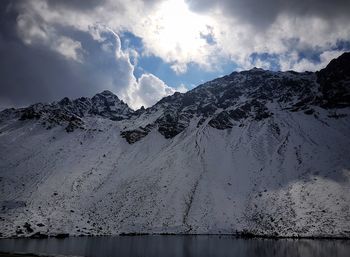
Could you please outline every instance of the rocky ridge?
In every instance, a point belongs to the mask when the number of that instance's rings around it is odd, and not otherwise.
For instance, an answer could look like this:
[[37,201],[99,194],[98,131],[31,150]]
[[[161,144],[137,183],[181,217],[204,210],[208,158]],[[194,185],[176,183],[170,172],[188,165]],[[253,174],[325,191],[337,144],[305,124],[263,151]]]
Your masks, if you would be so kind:
[[4,110],[0,116],[6,116],[11,112],[20,115],[20,120],[39,119],[48,129],[55,125],[65,125],[68,133],[77,128],[84,129],[84,122],[82,118],[88,115],[94,115],[117,121],[125,121],[125,128],[120,134],[130,143],[134,143],[146,136],[151,130],[156,128],[165,138],[172,138],[188,127],[192,119],[196,118],[198,127],[204,123],[216,129],[227,129],[236,126],[243,126],[244,122],[266,119],[274,114],[268,105],[274,102],[278,104],[281,109],[293,112],[302,111],[309,115],[317,115],[312,106],[319,106],[325,109],[344,108],[350,106],[350,53],[345,53],[337,59],[332,60],[328,66],[320,71],[298,73],[293,71],[283,72],[276,72],[255,68],[248,71],[234,72],[229,75],[207,82],[186,93],[177,92],[173,95],[163,98],[152,107],[135,111],[111,92],[106,90],[90,98],[83,97],[73,100],[66,97],[60,101],[49,104],[40,103],[32,105],[27,108]]
[[344,108],[350,106],[350,53],[346,53],[337,59],[332,61],[326,68],[316,73],[308,72],[298,73],[293,71],[283,72],[268,71],[256,68],[248,71],[234,72],[228,75],[203,84],[184,94],[178,93],[164,98],[141,114],[139,118],[134,116],[132,124],[138,124],[137,119],[152,121],[143,125],[132,129],[128,128],[120,134],[130,143],[134,143],[144,137],[154,128],[158,128],[159,132],[166,138],[171,138],[182,132],[189,125],[191,120],[196,117],[198,127],[205,123],[216,129],[227,129],[236,126],[242,126],[250,120],[262,120],[274,115],[274,111],[269,107],[269,103],[277,103],[280,109],[292,112],[301,111],[309,115],[317,115],[313,107],[319,106],[325,109]]
[[72,100],[66,97],[59,101],[49,104],[37,103],[26,108],[16,109],[10,109],[3,111],[0,117],[6,118],[10,115],[15,116],[19,116],[19,120],[31,120],[33,119],[41,121],[42,125],[49,129],[57,125],[64,125],[67,132],[73,132],[76,128],[84,129],[84,123],[83,118],[90,115],[93,115],[117,121],[130,118],[134,111],[128,107],[129,106],[111,92],[106,90],[97,94],[91,98],[83,97]]

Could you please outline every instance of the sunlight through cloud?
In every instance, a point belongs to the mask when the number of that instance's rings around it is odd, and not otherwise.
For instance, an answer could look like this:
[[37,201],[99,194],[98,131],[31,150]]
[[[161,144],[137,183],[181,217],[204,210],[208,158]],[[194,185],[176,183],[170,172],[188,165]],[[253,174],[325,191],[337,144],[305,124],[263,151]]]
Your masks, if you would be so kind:
[[153,15],[149,16],[147,23],[153,29],[152,34],[153,37],[151,42],[146,41],[146,43],[153,45],[151,49],[158,49],[162,56],[167,56],[167,61],[172,63],[172,69],[177,73],[183,73],[187,71],[187,63],[201,59],[204,66],[206,57],[205,53],[209,45],[203,35],[208,35],[210,26],[208,26],[214,22],[207,16],[201,15],[191,12],[184,1],[169,0],[161,4],[160,6]]

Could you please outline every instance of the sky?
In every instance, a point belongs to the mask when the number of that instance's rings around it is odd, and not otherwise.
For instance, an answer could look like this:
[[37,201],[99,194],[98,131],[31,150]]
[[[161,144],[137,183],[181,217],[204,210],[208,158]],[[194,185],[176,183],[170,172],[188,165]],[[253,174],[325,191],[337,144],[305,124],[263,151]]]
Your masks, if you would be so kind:
[[24,106],[38,102],[49,102],[58,100],[66,96],[73,98],[84,96],[90,97],[104,90],[110,90],[127,103],[131,108],[150,107],[163,97],[178,91],[185,92],[207,81],[236,71],[250,69],[254,67],[273,70],[316,71],[326,66],[329,61],[350,49],[350,0],[296,0],[290,1],[276,0],[110,0],[3,0],[0,3],[0,109]]

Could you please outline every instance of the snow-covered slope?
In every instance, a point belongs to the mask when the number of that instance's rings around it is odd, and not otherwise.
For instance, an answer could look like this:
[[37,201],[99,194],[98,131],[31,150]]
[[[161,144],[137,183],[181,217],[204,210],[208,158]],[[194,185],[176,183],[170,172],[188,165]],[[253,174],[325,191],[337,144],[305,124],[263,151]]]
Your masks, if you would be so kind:
[[163,99],[150,108],[134,111],[107,90],[91,98],[67,99],[51,104],[37,104],[27,108],[5,110],[0,115],[0,232],[2,237],[15,236],[29,236],[37,233],[53,235],[60,233],[95,235],[130,233],[227,233],[248,232],[260,235],[350,237],[350,54],[344,54],[318,73],[273,72],[256,69],[232,74],[204,84],[184,94],[177,93]]

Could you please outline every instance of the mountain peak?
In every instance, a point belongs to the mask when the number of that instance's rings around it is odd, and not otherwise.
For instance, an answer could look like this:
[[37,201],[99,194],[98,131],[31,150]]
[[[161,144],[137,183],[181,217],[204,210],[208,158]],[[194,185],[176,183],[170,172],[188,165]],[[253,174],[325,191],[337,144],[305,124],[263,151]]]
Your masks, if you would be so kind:
[[250,70],[253,71],[264,71],[264,69],[256,67],[254,67]]
[[111,99],[120,101],[120,100],[117,95],[116,95],[112,92],[108,90],[105,90],[100,93],[96,93],[98,94],[94,95],[92,99],[97,98],[95,97],[111,98]]
[[327,108],[334,107],[345,107],[350,105],[350,85],[349,81],[350,77],[350,52],[346,52],[337,58],[332,60],[325,68],[317,72],[318,78],[318,82],[320,85],[320,89],[324,98],[323,101],[323,106]]
[[97,94],[91,99],[92,101],[92,108],[90,112],[90,113],[97,114],[101,116],[113,119],[118,120],[124,119],[130,116],[133,111],[130,109],[128,105],[118,98],[118,96],[108,90],[104,90],[103,92]]
[[106,95],[110,95],[117,96],[115,94],[108,90],[105,90],[103,91],[99,94]]
[[68,97],[67,97],[65,97],[59,101],[58,104],[62,105],[66,105],[72,102],[71,101]]
[[334,70],[334,71],[338,69],[350,72],[350,52],[345,52],[337,58],[334,59],[330,61],[330,63],[323,69],[320,71],[327,70]]

